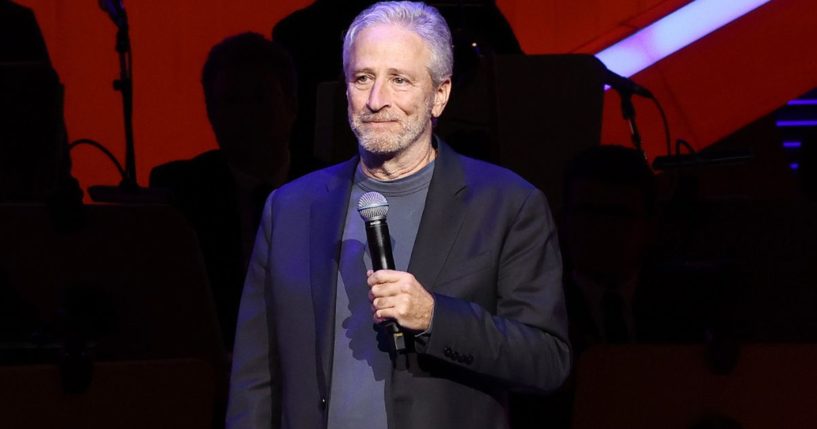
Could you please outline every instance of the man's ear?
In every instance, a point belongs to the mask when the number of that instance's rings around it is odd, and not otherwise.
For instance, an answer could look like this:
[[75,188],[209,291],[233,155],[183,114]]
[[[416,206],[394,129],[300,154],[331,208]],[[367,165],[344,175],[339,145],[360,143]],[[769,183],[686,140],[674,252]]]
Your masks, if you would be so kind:
[[441,115],[446,105],[450,95],[452,84],[450,77],[441,82],[437,87],[434,92],[434,97],[432,107],[432,117],[436,118]]

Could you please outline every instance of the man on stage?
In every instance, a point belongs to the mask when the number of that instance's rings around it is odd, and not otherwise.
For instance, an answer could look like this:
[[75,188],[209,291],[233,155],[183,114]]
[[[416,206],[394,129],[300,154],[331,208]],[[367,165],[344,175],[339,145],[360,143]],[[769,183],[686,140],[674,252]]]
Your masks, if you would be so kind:
[[[510,389],[549,391],[558,387],[569,373],[570,359],[561,275],[561,260],[555,229],[544,194],[510,171],[456,154],[432,133],[433,121],[442,114],[450,94],[453,63],[450,30],[436,9],[421,3],[383,1],[360,13],[345,35],[343,54],[350,125],[359,142],[359,157],[298,179],[273,192],[267,201],[244,288],[236,338],[227,421],[229,428],[507,428],[505,405]],[[356,210],[360,195],[374,191],[385,196],[389,204],[388,220],[396,269],[372,271],[364,224]],[[396,350],[380,323],[393,320],[401,327],[406,350]]]

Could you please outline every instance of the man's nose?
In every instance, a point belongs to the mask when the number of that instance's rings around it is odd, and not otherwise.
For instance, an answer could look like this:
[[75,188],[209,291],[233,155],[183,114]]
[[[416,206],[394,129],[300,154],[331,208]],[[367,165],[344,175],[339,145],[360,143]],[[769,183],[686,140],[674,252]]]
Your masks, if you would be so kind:
[[390,95],[389,90],[385,82],[379,80],[374,83],[371,89],[367,102],[367,106],[372,112],[377,112],[390,105]]

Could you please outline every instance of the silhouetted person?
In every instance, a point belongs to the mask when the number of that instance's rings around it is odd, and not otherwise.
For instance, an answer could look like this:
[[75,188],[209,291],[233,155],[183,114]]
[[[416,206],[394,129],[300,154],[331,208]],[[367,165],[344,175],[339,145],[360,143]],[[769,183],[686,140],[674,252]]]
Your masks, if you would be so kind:
[[37,62],[51,64],[45,42],[35,16],[32,10],[8,0],[0,0],[0,62]]
[[154,168],[150,178],[150,186],[168,188],[173,192],[174,203],[188,219],[198,234],[226,345],[231,347],[242,283],[264,201],[269,192],[289,179],[289,140],[297,106],[296,79],[290,57],[284,48],[255,33],[244,33],[226,39],[212,48],[202,71],[202,82],[208,114],[219,148],[199,155],[191,160],[171,162]]
[[598,146],[585,151],[577,156],[566,169],[563,220],[560,231],[566,264],[565,284],[574,347],[577,351],[596,343],[673,342],[703,342],[714,328],[713,313],[719,302],[720,287],[729,281],[721,267],[677,267],[665,260],[666,255],[659,255],[654,241],[657,218],[655,178],[639,151],[619,146]]
[[294,12],[277,23],[272,30],[272,40],[285,46],[291,54],[297,71],[299,106],[291,144],[293,170],[298,176],[321,167],[314,155],[314,141],[316,100],[318,84],[322,82],[342,80],[341,49],[345,30],[357,14],[374,1],[368,0],[317,0],[313,4]]
[[635,150],[618,146],[600,146],[581,153],[568,167],[565,179],[563,224],[560,232],[567,263],[566,278],[567,289],[572,301],[573,331],[579,335],[577,347],[587,342],[627,343],[636,339],[634,312],[636,290],[639,285],[647,251],[652,238],[655,219],[655,183],[653,175],[642,156]]
[[[622,344],[648,342],[703,342],[710,321],[708,306],[713,303],[706,290],[710,284],[701,282],[699,273],[679,273],[671,279],[665,276],[655,254],[654,231],[658,221],[657,212],[655,178],[640,152],[630,148],[604,145],[592,147],[580,153],[567,166],[564,179],[563,204],[559,233],[565,262],[564,281],[571,342],[575,363],[588,347],[598,344]],[[555,428],[569,428],[573,406],[574,386],[571,379],[556,395],[550,397],[516,396],[511,406],[517,429],[541,427],[541,420],[552,421]]]
[[70,163],[62,107],[63,91],[56,71],[52,68],[47,49],[34,13],[29,9],[10,1],[0,0],[0,179],[0,201],[54,202],[54,211],[62,211],[65,205],[80,204],[81,192],[76,181],[70,175]]
[[454,89],[469,84],[481,60],[486,56],[496,55],[523,54],[522,50],[512,28],[496,4],[495,0],[459,0],[461,1],[433,2],[440,10],[451,28],[454,47],[455,64],[454,75]]
[[[650,244],[654,219],[655,198],[654,177],[642,156],[635,150],[618,146],[596,146],[579,154],[567,166],[564,184],[562,220],[559,233],[565,262],[564,280],[572,345],[577,354],[593,343],[627,343],[635,339],[634,302],[646,251]],[[538,427],[535,420],[546,418],[548,413],[556,415],[557,427],[568,428],[572,404],[572,387],[568,385],[556,396],[550,398],[520,397],[516,399],[517,428]]]

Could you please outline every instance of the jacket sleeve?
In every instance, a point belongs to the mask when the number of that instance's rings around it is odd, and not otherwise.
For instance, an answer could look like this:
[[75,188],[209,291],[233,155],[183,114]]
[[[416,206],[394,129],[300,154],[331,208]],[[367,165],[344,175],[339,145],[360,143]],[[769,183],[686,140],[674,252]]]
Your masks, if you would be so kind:
[[230,429],[273,428],[280,426],[280,391],[279,387],[276,342],[271,336],[273,332],[267,312],[267,296],[269,289],[267,270],[269,248],[272,225],[271,209],[274,193],[268,198],[256,238],[241,298],[233,356],[228,405],[226,417],[226,427]]
[[562,283],[562,263],[555,226],[544,196],[539,190],[531,190],[504,235],[496,262],[496,311],[490,312],[481,305],[456,297],[436,293],[432,332],[428,337],[421,336],[416,339],[418,352],[427,354],[486,376],[499,380],[510,387],[548,391],[557,389],[568,376],[570,368],[570,348],[568,342],[567,320]]

